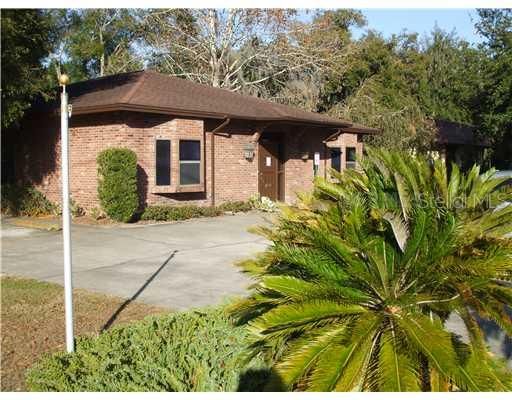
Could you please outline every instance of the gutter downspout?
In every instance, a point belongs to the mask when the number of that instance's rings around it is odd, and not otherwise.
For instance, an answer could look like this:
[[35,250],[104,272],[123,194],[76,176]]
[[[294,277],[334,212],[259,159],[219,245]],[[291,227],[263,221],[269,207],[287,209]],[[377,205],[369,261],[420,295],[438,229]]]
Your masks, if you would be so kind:
[[230,123],[231,119],[226,116],[225,115],[225,120],[221,124],[211,131],[211,206],[215,206],[215,134]]
[[327,176],[327,165],[328,149],[328,145],[327,147],[328,142],[338,139],[338,138],[343,132],[343,128],[338,128],[334,133],[330,135],[325,139],[323,140],[324,148],[324,178],[328,177]]

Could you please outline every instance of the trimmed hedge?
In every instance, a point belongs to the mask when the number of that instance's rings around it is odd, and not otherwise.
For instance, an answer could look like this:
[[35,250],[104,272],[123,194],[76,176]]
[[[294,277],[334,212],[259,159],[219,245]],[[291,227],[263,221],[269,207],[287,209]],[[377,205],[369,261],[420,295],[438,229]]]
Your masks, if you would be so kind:
[[254,208],[253,204],[249,201],[228,201],[218,206],[218,209],[224,212],[247,212],[253,209]]
[[203,207],[195,206],[191,205],[187,206],[147,206],[141,216],[141,220],[170,221],[178,221],[192,218],[217,216],[227,212],[246,212],[252,209],[252,205],[248,202],[236,201],[238,202],[226,202],[219,206],[211,207],[213,206]]
[[57,213],[58,207],[50,201],[38,190],[32,187],[20,187],[16,185],[9,184],[1,185],[1,210],[2,214],[14,216],[39,216]]
[[43,358],[27,373],[27,387],[32,391],[214,391],[259,390],[269,375],[268,369],[262,359],[256,357],[247,363],[246,347],[248,334],[243,326],[235,327],[222,309],[208,309],[203,311],[195,311],[148,318],[135,324],[114,328],[95,338],[80,338],[77,342],[76,351],[70,354],[62,352]]
[[147,206],[141,216],[141,220],[170,221],[176,221],[200,217],[217,216],[223,213],[214,207],[183,206]]
[[98,195],[102,207],[108,216],[117,221],[125,222],[129,222],[138,208],[139,201],[137,187],[137,159],[136,155],[132,150],[124,148],[110,148],[101,152],[97,157],[99,181],[98,188]]

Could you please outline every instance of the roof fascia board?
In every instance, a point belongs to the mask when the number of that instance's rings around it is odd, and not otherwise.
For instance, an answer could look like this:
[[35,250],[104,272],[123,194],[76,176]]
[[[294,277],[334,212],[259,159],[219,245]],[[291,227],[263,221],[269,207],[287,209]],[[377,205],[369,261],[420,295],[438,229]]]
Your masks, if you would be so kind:
[[73,108],[73,114],[77,115],[84,114],[89,114],[102,112],[125,111],[129,111],[153,113],[166,114],[203,118],[222,119],[229,118],[243,120],[266,121],[289,123],[293,123],[301,125],[305,124],[309,126],[327,127],[344,127],[348,128],[352,124],[341,122],[342,123],[312,121],[293,118],[286,119],[282,118],[271,118],[273,117],[264,118],[252,117],[240,115],[231,115],[192,111],[158,107],[153,107],[122,103],[121,103],[102,106],[86,107],[79,107]]
[[351,133],[370,134],[377,134],[381,133],[381,130],[373,128],[350,127],[349,127],[345,128],[341,128],[342,132],[340,133]]

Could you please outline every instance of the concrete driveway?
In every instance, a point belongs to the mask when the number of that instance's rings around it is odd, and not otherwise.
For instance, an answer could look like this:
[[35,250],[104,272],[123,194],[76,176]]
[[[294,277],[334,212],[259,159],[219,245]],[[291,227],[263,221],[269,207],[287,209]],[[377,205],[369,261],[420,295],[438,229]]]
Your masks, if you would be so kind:
[[[86,226],[74,225],[72,229],[73,245],[73,270],[74,286],[178,310],[217,304],[227,298],[246,294],[251,281],[234,266],[235,261],[251,256],[264,249],[267,244],[264,239],[247,232],[248,227],[264,223],[263,215],[256,213],[191,220],[172,224],[113,226]],[[7,219],[2,226],[2,273],[28,277],[63,284],[62,257],[62,233],[41,231],[10,226]],[[492,351],[508,360],[508,364],[512,369],[512,341],[492,322],[480,321],[486,339]],[[447,322],[447,329],[459,334],[467,341],[467,332],[460,317],[453,314]]]
[[[225,298],[244,294],[250,282],[234,265],[236,261],[252,255],[266,247],[265,239],[247,232],[248,227],[263,223],[262,214],[249,213],[241,215],[199,219],[169,224],[118,226],[90,226],[76,225],[72,226],[73,281],[75,287],[106,293],[178,310],[221,303]],[[10,226],[7,218],[2,225],[2,273],[33,278],[63,284],[62,249],[62,233],[34,230]]]

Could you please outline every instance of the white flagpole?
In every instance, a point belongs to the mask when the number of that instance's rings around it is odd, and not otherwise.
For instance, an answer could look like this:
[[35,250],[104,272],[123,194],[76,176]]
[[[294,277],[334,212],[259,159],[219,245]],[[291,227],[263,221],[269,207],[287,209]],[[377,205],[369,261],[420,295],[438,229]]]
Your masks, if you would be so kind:
[[70,198],[69,191],[69,146],[68,123],[68,96],[66,92],[66,86],[69,82],[67,75],[60,75],[59,80],[62,87],[61,100],[61,166],[62,188],[62,218],[64,253],[64,279],[65,301],[65,316],[66,346],[67,352],[74,352],[73,316],[72,274],[71,234],[70,229],[70,219],[69,202]]

